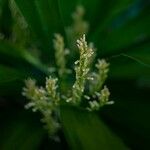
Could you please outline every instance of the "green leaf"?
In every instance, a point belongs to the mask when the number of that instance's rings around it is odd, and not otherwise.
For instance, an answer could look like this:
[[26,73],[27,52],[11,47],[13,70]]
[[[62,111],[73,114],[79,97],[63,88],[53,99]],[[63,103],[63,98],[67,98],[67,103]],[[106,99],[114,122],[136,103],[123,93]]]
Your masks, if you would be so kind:
[[150,26],[149,7],[145,8],[144,7],[140,14],[135,17],[136,18],[131,19],[121,26],[117,28],[111,29],[111,28],[103,33],[101,33],[97,32],[97,34],[94,38],[96,45],[99,49],[98,53],[102,55],[110,55],[117,54],[122,52],[126,52],[132,45],[132,49],[134,50],[134,45],[139,44],[137,43],[142,42],[149,39],[150,37],[150,33],[149,26]]
[[96,114],[87,112],[87,111],[79,109],[72,107],[67,106],[63,106],[62,108],[61,106],[61,119],[63,126],[64,132],[67,140],[70,145],[70,148],[74,150],[80,150],[78,149],[87,150],[93,150],[102,149],[113,150],[120,149],[122,150],[127,149],[120,139],[108,129],[108,127],[98,118]]
[[35,34],[38,41],[38,44],[40,48],[43,55],[44,61],[48,60],[48,59],[53,56],[49,55],[54,52],[50,51],[51,47],[52,49],[51,42],[52,43],[51,39],[52,39],[54,33],[57,32],[62,31],[62,24],[60,16],[58,9],[58,6],[57,1],[49,0],[25,0],[27,1],[21,0],[15,0],[16,3],[24,17],[27,23],[34,34]]
[[[108,4],[105,0],[93,0],[92,2],[89,0],[90,1],[78,0],[72,0],[71,4],[69,0],[58,0],[59,2],[59,6],[62,18],[65,26],[68,26],[71,22],[71,15],[74,11],[77,5],[81,5],[85,8],[86,14],[85,13],[86,19],[90,24],[90,30],[94,35],[95,31],[96,33],[101,30],[103,30],[101,29],[107,26],[105,25],[109,25],[112,20],[122,12],[128,8],[129,6],[133,4],[134,0],[121,0],[123,1],[115,0],[110,0]],[[94,30],[94,33],[93,32]]]
[[26,77],[27,79],[28,74],[23,73],[15,69],[8,67],[0,65],[0,95],[2,96],[6,95],[7,96],[18,95],[18,94],[20,95],[23,84],[23,81]]
[[[148,77],[149,79],[150,73],[150,67],[145,66],[137,63],[131,62],[130,60],[126,59],[123,64],[121,61],[118,61],[118,64],[120,65],[113,64],[111,65],[110,70],[110,75],[109,77],[113,79],[134,79]],[[123,59],[124,61],[124,58]]]
[[5,96],[9,97],[14,96],[18,97],[18,96],[20,97],[21,96],[22,88],[24,85],[24,80],[28,78],[29,77],[34,78],[40,82],[44,82],[42,81],[45,80],[45,75],[41,74],[39,73],[41,72],[34,72],[25,70],[23,71],[24,67],[22,70],[2,65],[0,65],[0,96]]
[[63,23],[64,26],[66,27],[71,24],[72,20],[72,13],[73,13],[75,9],[78,4],[78,1],[80,0],[72,0],[71,4],[69,0],[58,0],[59,8],[59,9]]
[[87,21],[90,21],[88,22],[92,23],[92,19],[96,17],[95,14],[96,16],[98,6],[100,5],[98,4],[102,2],[98,0],[93,0],[91,4],[91,1],[76,0],[72,0],[71,4],[69,0],[58,0],[59,4],[59,7],[62,19],[65,27],[69,26],[72,22],[72,15],[76,9],[77,6],[80,5],[84,7],[85,9],[85,14]]
[[13,22],[12,17],[9,6],[9,0],[1,0],[0,3],[0,33],[4,36],[6,37],[4,38],[9,38],[12,30],[12,26]]
[[135,59],[135,63],[136,62],[142,65],[142,64],[148,67],[150,67],[150,55],[149,50],[150,46],[150,42],[146,43],[144,43],[140,45],[136,45],[138,46],[133,49],[132,48],[127,50],[125,54],[129,56],[129,58],[133,59],[134,61]]
[[128,79],[142,78],[146,77],[149,78],[150,76],[150,55],[149,50],[150,44],[148,43],[142,44],[138,46],[133,49],[127,49],[129,50],[125,52],[127,53],[121,53],[117,55],[114,55],[107,60],[111,63],[110,68],[110,72],[109,77],[112,78],[110,77],[121,79],[125,78]]
[[17,70],[4,66],[0,65],[0,83],[4,83],[13,81],[19,79],[19,80],[23,78],[24,76],[25,78],[25,74],[22,73]]
[[10,64],[16,67],[17,66],[19,65],[22,69],[26,66],[29,66],[34,67],[44,73],[48,73],[47,67],[40,62],[40,60],[33,56],[25,49],[17,47],[17,45],[15,45],[9,42],[3,40],[1,41],[0,39],[0,60],[2,64],[4,61],[4,64]]
[[[94,35],[98,33],[99,33],[107,28],[113,21],[116,17],[117,17],[132,5],[136,1],[134,0],[109,0],[109,2],[108,2],[104,0],[98,1],[100,0],[95,0],[91,2],[91,1],[86,2],[88,1],[81,0],[84,7],[84,4],[86,9],[86,10],[88,14],[87,14],[89,17],[89,21],[91,25],[90,28],[91,34],[93,38]],[[94,40],[91,38],[92,42]]]

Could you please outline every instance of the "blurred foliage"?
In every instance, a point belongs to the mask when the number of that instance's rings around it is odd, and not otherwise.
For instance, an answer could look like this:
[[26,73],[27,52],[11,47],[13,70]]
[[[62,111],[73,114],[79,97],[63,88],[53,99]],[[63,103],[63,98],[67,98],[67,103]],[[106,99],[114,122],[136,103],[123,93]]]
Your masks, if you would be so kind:
[[[128,149],[126,148],[138,150],[145,150],[150,148],[150,121],[149,117],[150,113],[150,98],[149,94],[150,88],[150,1],[146,0],[112,0],[108,1],[102,0],[72,0],[71,2],[68,0],[0,0],[0,91],[0,149],[3,150],[54,149],[84,149],[88,150],[101,149]],[[82,110],[68,106],[62,106],[60,111],[63,130],[58,132],[58,136],[53,139],[48,139],[39,120],[40,116],[39,114],[34,115],[30,112],[24,111],[24,107],[25,101],[21,94],[24,79],[30,76],[36,78],[42,85],[45,76],[49,74],[48,67],[55,65],[54,58],[54,53],[52,43],[53,34],[59,32],[66,36],[66,27],[70,25],[71,21],[71,15],[75,8],[79,4],[84,5],[86,12],[86,19],[90,24],[90,31],[88,35],[88,40],[94,42],[97,49],[98,57],[107,59],[110,63],[110,68],[109,79],[107,84],[110,88],[111,94],[111,99],[115,101],[114,105],[109,107],[105,107],[97,114],[90,114]]]

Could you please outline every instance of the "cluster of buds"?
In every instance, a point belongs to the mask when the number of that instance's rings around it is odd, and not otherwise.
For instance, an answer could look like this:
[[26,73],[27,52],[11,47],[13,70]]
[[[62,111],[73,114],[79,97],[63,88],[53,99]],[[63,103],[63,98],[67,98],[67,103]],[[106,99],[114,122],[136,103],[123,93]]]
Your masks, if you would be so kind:
[[101,59],[101,60],[99,59],[97,64],[95,66],[97,70],[97,72],[92,72],[92,77],[93,79],[90,86],[90,92],[92,95],[95,91],[97,92],[101,90],[103,85],[104,84],[106,79],[108,75],[109,67],[109,63],[107,63],[105,59]]
[[[79,55],[80,55],[79,59],[75,63],[75,80],[72,88],[66,89],[65,90],[60,86],[59,90],[62,90],[58,93],[58,87],[57,83],[58,79],[50,77],[46,79],[45,87],[40,87],[36,86],[36,81],[31,79],[26,80],[25,84],[27,85],[23,89],[23,95],[27,97],[31,101],[24,107],[28,108],[32,108],[33,111],[39,111],[43,114],[42,122],[45,123],[45,127],[47,128],[50,135],[55,133],[60,126],[58,119],[59,106],[63,98],[66,102],[78,106],[82,106],[82,100],[86,99],[87,105],[85,109],[91,111],[98,111],[103,105],[113,104],[113,101],[109,101],[110,92],[106,86],[103,86],[108,74],[109,68],[109,64],[103,59],[98,61],[96,65],[95,64],[97,71],[92,73],[92,76],[90,76],[91,72],[91,65],[95,56],[95,49],[93,44],[88,44],[85,37],[85,33],[87,32],[88,24],[82,20],[84,14],[84,10],[82,7],[78,7],[76,12],[73,15],[74,25],[67,30],[74,35],[80,34],[80,38],[76,37],[75,35],[73,40],[72,38],[72,44],[76,38],[78,39],[76,45],[79,51]],[[53,42],[55,51],[55,59],[57,67],[59,78],[61,82],[66,82],[64,75],[67,71],[66,66],[66,58],[65,60],[66,51],[63,37],[59,34],[55,34],[55,38]],[[69,94],[65,95],[64,91]],[[84,90],[88,88],[90,90]],[[63,92],[63,95],[59,94]],[[67,87],[69,86],[65,86],[65,88]],[[81,36],[82,33],[82,38]]]
[[25,83],[26,86],[23,89],[23,95],[27,97],[30,101],[25,107],[27,109],[32,108],[33,112],[40,111],[43,116],[44,117],[40,120],[44,123],[45,123],[45,127],[47,128],[50,135],[54,133],[58,129],[59,125],[59,123],[54,119],[52,115],[53,115],[56,110],[59,103],[59,95],[56,90],[57,88],[56,83],[57,79],[53,79],[52,77],[48,77],[50,78],[46,78],[46,88],[36,86],[36,84],[35,80],[29,79],[26,80]]
[[[68,37],[69,46],[72,50],[76,50],[77,48],[75,44],[76,40],[82,36],[83,34],[87,34],[89,29],[89,25],[88,22],[87,22],[83,19],[84,17],[85,11],[83,7],[79,5],[78,7],[77,5],[76,11],[72,14],[72,18],[73,22],[72,25],[66,28],[67,37]],[[74,51],[71,53],[74,54]]]
[[65,74],[67,70],[66,67],[66,63],[65,56],[67,53],[66,54],[67,50],[65,48],[64,40],[62,36],[59,34],[55,34],[55,39],[53,40],[55,52],[55,59],[58,70],[59,77],[61,77]]
[[109,101],[109,98],[110,94],[109,90],[105,85],[104,88],[99,92],[101,93],[95,92],[96,97],[97,95],[97,100],[89,101],[89,107],[87,109],[90,111],[98,110],[105,105],[109,105],[114,104],[114,101]]
[[75,103],[80,103],[82,95],[84,91],[85,83],[88,77],[88,74],[90,70],[89,66],[91,58],[94,52],[93,51],[87,44],[86,40],[85,39],[85,35],[83,35],[83,37],[78,40],[77,39],[77,44],[79,51],[80,55],[80,59],[75,62],[76,67],[75,65],[76,78],[75,82],[73,86],[73,91],[72,102]]

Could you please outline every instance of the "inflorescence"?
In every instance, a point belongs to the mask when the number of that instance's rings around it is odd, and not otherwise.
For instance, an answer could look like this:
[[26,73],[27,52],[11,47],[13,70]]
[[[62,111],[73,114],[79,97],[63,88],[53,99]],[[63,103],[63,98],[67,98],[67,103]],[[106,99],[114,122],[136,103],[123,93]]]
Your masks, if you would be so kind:
[[[40,111],[43,116],[42,118],[42,122],[45,123],[45,127],[47,128],[50,135],[54,134],[60,126],[59,121],[59,106],[61,105],[61,101],[65,98],[65,102],[72,105],[83,107],[82,104],[83,100],[86,104],[86,107],[84,104],[84,108],[89,111],[95,111],[99,110],[103,106],[108,104],[113,104],[113,101],[109,101],[110,94],[109,90],[104,83],[107,77],[109,69],[109,64],[103,59],[97,61],[99,62],[95,65],[96,67],[96,71],[91,71],[91,64],[95,55],[95,51],[91,45],[87,43],[86,38],[84,33],[77,41],[77,47],[79,51],[79,59],[75,63],[75,80],[72,88],[68,87],[68,91],[66,95],[61,95],[62,92],[58,86],[59,82],[58,78],[61,80],[68,69],[66,67],[66,57],[65,59],[66,51],[63,37],[59,34],[55,34],[54,44],[55,54],[55,59],[58,73],[59,77],[57,78],[51,77],[53,76],[46,77],[45,87],[39,87],[36,85],[36,81],[32,79],[28,79],[24,82],[26,86],[23,89],[23,95],[31,101],[24,107],[28,108],[32,108],[33,111]],[[77,21],[82,21],[77,24],[83,24],[82,18],[80,19],[83,15],[82,8],[80,7],[77,14],[76,12],[73,17],[79,20]],[[71,31],[70,32],[74,33],[74,27]],[[63,82],[67,82],[67,80],[63,80]],[[84,32],[86,31],[81,31]],[[70,91],[71,88],[71,93]]]

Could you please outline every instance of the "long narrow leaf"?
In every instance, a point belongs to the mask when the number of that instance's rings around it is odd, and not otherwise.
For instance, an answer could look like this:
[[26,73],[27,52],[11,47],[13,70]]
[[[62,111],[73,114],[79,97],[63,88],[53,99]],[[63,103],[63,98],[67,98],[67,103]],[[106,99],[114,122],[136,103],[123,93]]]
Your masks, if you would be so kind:
[[104,123],[93,113],[89,113],[86,111],[85,111],[71,107],[62,107],[61,110],[61,120],[63,124],[64,132],[65,134],[69,144],[70,144],[71,149],[76,150],[82,149],[83,150],[94,150],[101,149],[114,150],[118,149],[122,150],[127,149],[120,139],[110,131]]

